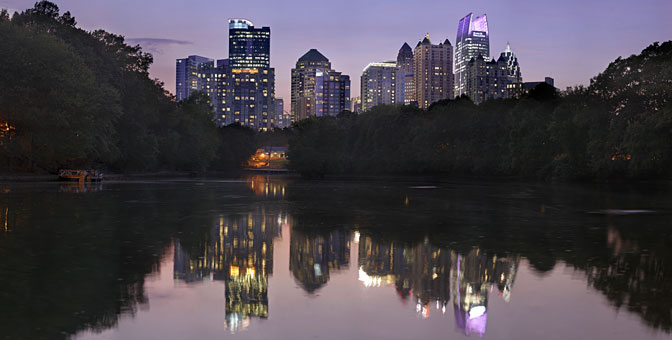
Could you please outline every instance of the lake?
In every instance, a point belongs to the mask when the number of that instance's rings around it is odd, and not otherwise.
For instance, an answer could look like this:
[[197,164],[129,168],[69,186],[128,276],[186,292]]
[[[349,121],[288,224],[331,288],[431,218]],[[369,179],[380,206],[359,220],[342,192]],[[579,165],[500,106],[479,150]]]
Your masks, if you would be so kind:
[[106,182],[99,184],[41,183],[0,183],[0,335],[7,339],[194,339],[217,338],[246,339],[405,339],[428,338],[455,339],[672,339],[672,186],[666,183],[622,184],[561,184],[408,178],[310,181],[292,177],[250,176],[231,179],[182,179]]

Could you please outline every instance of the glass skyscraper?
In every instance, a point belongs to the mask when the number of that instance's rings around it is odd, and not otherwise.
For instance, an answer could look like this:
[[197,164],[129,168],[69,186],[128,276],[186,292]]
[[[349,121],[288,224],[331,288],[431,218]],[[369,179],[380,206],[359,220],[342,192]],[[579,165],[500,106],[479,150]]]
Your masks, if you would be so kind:
[[291,72],[291,114],[293,123],[314,116],[334,116],[350,108],[350,77],[332,69],[330,61],[316,49],[311,49],[300,58]]
[[490,55],[489,42],[489,34],[486,14],[476,17],[471,13],[460,20],[458,26],[456,42],[455,63],[455,95],[459,96],[468,92],[467,85],[467,78],[466,69],[467,65],[472,58],[476,58],[480,55],[484,59],[488,60]]
[[212,59],[195,55],[193,55],[186,58],[176,60],[176,100],[179,101],[186,100],[194,91],[202,91],[207,93],[210,87],[214,86],[214,82],[212,78],[212,70],[214,67],[214,62]]
[[220,126],[224,125],[237,124],[261,130],[267,130],[276,126],[276,122],[274,102],[275,90],[275,76],[274,69],[270,67],[270,27],[255,28],[252,22],[245,19],[229,19],[229,58],[217,60],[216,67],[212,59],[196,56],[177,60],[176,65],[177,101],[185,100],[194,90],[202,91],[208,94],[215,113],[214,120]]
[[394,62],[384,62],[382,63],[370,63],[363,71],[361,78],[361,89],[362,111],[367,111],[378,105],[387,104],[404,104],[404,78],[405,72]]
[[405,42],[400,49],[398,53],[397,60],[397,64],[401,69],[404,73],[404,104],[417,103],[415,97],[414,63],[413,58],[413,51],[410,46]]
[[253,23],[245,19],[229,19],[229,60],[231,68],[270,68],[270,27],[255,28]]

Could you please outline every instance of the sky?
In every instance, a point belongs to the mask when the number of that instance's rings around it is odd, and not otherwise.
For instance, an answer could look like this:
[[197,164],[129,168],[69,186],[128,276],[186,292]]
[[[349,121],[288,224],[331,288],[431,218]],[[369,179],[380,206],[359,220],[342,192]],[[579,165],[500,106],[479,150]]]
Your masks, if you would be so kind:
[[[132,44],[140,44],[144,50],[153,53],[155,61],[149,75],[164,82],[167,90],[175,93],[175,60],[192,54],[218,59],[228,57],[228,18],[245,18],[252,21],[256,27],[271,26],[271,65],[276,71],[276,97],[285,98],[285,110],[289,109],[291,69],[299,58],[311,48],[316,48],[330,60],[334,69],[351,77],[351,97],[359,96],[361,73],[368,63],[395,59],[399,49],[405,41],[413,48],[428,32],[434,44],[448,38],[454,46],[459,19],[472,12],[476,15],[487,14],[489,27],[491,56],[497,57],[509,41],[519,61],[524,81],[541,81],[546,76],[554,77],[556,87],[563,89],[569,86],[589,84],[590,78],[602,71],[617,57],[636,54],[653,42],[672,40],[672,0],[484,0],[480,1],[382,0],[341,0],[337,1],[281,0],[232,1],[221,0],[56,0],[62,12],[71,11],[81,28],[88,30],[102,29],[125,36]],[[16,11],[32,7],[36,0],[0,0],[0,7]]]

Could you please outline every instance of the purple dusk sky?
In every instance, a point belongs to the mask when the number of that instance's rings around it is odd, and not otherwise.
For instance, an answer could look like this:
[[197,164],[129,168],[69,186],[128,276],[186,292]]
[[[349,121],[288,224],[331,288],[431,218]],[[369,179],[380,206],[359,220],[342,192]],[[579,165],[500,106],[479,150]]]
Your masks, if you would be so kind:
[[[454,44],[459,19],[472,11],[476,16],[487,12],[492,57],[498,56],[508,41],[519,59],[524,81],[537,81],[549,76],[554,77],[558,88],[587,83],[616,58],[637,53],[654,41],[672,40],[672,0],[568,0],[558,1],[536,0],[439,1],[423,0],[373,0],[307,1],[249,0],[245,1],[211,0],[62,0],[56,1],[62,12],[69,10],[76,18],[80,27],[89,30],[101,28],[124,36],[133,43],[138,43],[155,56],[155,62],[151,69],[151,75],[163,81],[170,92],[175,93],[175,59],[197,54],[215,59],[228,57],[228,18],[247,18],[259,26],[271,26],[271,64],[276,70],[276,96],[285,98],[285,109],[289,110],[290,71],[298,58],[311,48],[316,48],[328,58],[336,70],[351,76],[351,96],[359,96],[361,71],[369,62],[394,60],[401,45],[407,41],[412,47],[428,33],[435,44],[447,38]],[[0,8],[23,10],[32,6],[36,0],[0,0]]]

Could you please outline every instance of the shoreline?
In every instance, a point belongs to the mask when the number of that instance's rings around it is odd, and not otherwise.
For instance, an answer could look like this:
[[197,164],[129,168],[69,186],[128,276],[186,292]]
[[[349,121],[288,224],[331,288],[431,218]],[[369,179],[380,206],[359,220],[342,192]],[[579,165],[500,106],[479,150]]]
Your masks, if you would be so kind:
[[[233,178],[248,175],[255,175],[279,177],[289,177],[302,179],[308,181],[392,181],[401,179],[415,181],[431,180],[452,181],[474,181],[508,183],[515,182],[559,183],[590,184],[600,185],[609,184],[624,184],[628,185],[643,184],[672,184],[672,179],[594,179],[572,180],[544,180],[512,176],[455,176],[439,174],[400,174],[396,175],[390,174],[371,175],[353,174],[338,174],[326,175],[320,178],[303,177],[298,173],[292,171],[279,173],[241,170],[196,172],[182,171],[165,171],[121,174],[117,173],[105,174],[103,182],[108,181],[118,181],[144,179],[189,178]],[[5,173],[0,173],[0,182],[7,183],[38,182],[60,182],[59,176],[55,174]]]

